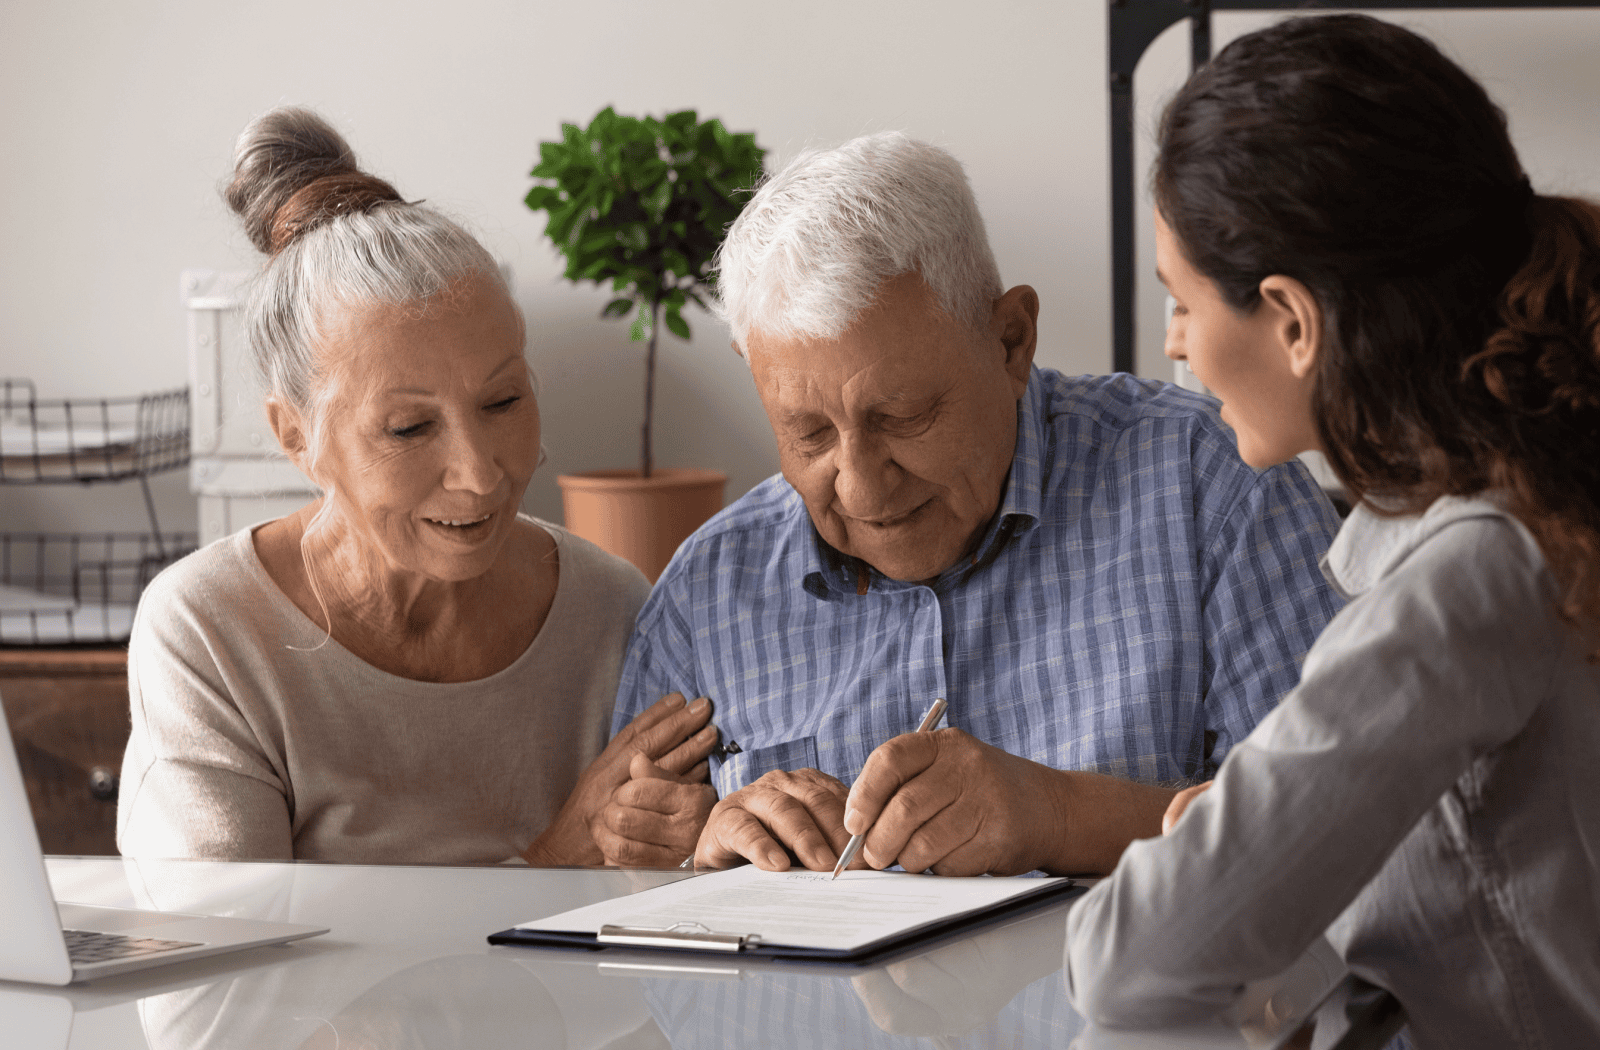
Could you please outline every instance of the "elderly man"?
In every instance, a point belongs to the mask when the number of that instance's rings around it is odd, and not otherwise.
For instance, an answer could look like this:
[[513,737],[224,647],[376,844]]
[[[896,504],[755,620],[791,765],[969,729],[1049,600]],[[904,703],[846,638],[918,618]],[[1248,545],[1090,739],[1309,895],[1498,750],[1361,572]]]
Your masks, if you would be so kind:
[[[800,157],[763,186],[731,229],[721,254],[721,305],[776,435],[783,474],[758,485],[684,543],[641,612],[625,663],[613,722],[618,728],[667,692],[712,698],[726,751],[711,774],[719,798],[696,842],[698,864],[831,868],[850,834],[875,822],[858,863],[949,873],[1109,872],[1129,840],[1155,834],[1175,788],[1207,776],[1298,678],[1298,662],[1338,606],[1316,567],[1338,524],[1323,494],[1298,464],[1257,473],[1242,463],[1210,400],[1125,375],[1071,378],[1033,366],[1039,298],[1030,286],[1004,289],[962,168],[947,152],[891,132]],[[601,819],[628,842],[613,861],[656,864],[683,859],[693,829],[670,827],[675,795],[700,790],[635,759],[634,776]],[[908,736],[935,697],[948,700],[947,729]]]

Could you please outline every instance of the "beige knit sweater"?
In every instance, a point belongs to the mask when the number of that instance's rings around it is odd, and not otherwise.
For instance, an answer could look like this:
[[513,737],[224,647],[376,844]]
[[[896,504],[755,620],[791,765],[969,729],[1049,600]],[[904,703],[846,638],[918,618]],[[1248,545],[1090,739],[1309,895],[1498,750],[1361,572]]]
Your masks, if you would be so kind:
[[124,759],[118,817],[118,847],[129,856],[323,860],[350,863],[497,863],[515,857],[544,829],[606,740],[624,648],[649,586],[636,569],[556,526],[539,522],[555,539],[560,560],[558,589],[545,624],[527,650],[510,667],[478,681],[444,684],[408,680],[377,669],[342,647],[295,607],[266,574],[247,529],[212,544],[164,571],[145,592],[134,623],[129,662],[132,733]]

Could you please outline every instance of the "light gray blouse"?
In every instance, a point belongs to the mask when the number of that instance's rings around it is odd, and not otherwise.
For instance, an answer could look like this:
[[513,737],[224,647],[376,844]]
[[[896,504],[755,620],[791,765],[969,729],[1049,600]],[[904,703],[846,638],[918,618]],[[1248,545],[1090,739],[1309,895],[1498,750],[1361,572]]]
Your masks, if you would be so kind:
[[300,612],[267,575],[247,529],[211,544],[166,570],[147,588],[136,615],[129,656],[132,732],[123,763],[117,842],[123,855],[228,859],[310,859],[355,863],[495,864],[516,857],[544,830],[608,737],[622,655],[649,584],[634,567],[554,525],[536,521],[555,538],[559,567],[558,587],[545,623],[524,653],[503,671],[463,684],[415,681],[387,673],[356,657]]
[[1584,658],[1588,643],[1556,618],[1553,585],[1533,537],[1490,499],[1443,498],[1421,515],[1387,519],[1357,507],[1323,560],[1324,573],[1350,599],[1307,655],[1300,685],[1224,760],[1213,789],[1196,799],[1170,835],[1131,845],[1115,870],[1068,913],[1067,979],[1074,1004],[1092,1020],[1115,1028],[1210,1015],[1232,1004],[1244,981],[1281,971],[1323,931],[1354,973],[1392,991],[1405,1008],[1418,1049],[1600,1047],[1600,670]]

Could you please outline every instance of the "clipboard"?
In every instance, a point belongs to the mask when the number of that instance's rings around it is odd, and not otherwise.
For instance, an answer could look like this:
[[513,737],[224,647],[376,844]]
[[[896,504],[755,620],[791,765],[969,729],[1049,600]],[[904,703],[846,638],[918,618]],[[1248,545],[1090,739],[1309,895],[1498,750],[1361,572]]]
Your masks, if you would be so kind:
[[[761,878],[784,875],[743,868],[708,874],[537,921],[539,930],[520,926],[489,935],[489,944],[599,951],[618,948],[627,951],[694,953],[719,957],[860,964],[1052,905],[1085,893],[1087,888],[1069,878],[949,879],[933,876],[857,872],[853,874],[911,880],[937,880],[940,890],[954,889],[956,883],[987,883],[960,888],[1004,897],[972,906],[944,907],[904,919],[846,945],[802,944],[803,938],[773,936],[757,919],[718,929],[694,918],[668,923],[595,922],[609,910],[618,914],[651,912],[652,898],[683,897],[703,887],[702,898],[721,892],[750,893],[752,883],[759,889]],[[900,881],[889,889],[921,888],[916,882]],[[821,902],[830,890],[815,889],[810,892]]]

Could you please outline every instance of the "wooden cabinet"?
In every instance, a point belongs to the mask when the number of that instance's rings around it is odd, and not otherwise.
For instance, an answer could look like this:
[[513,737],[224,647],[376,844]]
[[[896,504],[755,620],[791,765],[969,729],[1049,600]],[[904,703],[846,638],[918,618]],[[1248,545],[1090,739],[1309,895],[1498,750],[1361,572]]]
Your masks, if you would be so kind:
[[31,649],[0,649],[0,691],[42,846],[46,854],[115,855],[116,781],[130,730],[126,649]]

